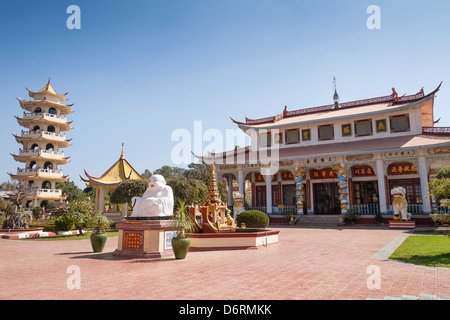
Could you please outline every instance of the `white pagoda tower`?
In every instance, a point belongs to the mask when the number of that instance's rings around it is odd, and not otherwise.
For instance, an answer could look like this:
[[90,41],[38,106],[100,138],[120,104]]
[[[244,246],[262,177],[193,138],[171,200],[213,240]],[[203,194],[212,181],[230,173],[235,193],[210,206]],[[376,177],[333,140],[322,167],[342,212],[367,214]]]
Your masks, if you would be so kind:
[[26,129],[21,131],[21,135],[13,135],[18,143],[23,144],[18,155],[12,154],[15,160],[24,164],[25,168],[17,168],[17,174],[10,174],[12,179],[21,180],[37,189],[33,197],[26,199],[23,208],[32,208],[36,206],[44,207],[49,201],[59,201],[65,198],[61,190],[56,188],[56,183],[67,181],[68,177],[57,166],[67,164],[69,161],[62,149],[70,146],[70,139],[66,138],[65,132],[72,129],[71,122],[68,122],[66,116],[72,113],[72,105],[63,104],[66,99],[67,93],[62,95],[56,93],[49,80],[41,90],[35,92],[28,89],[29,96],[34,100],[26,101],[18,99],[21,107],[25,110],[22,117],[16,117],[19,124]]

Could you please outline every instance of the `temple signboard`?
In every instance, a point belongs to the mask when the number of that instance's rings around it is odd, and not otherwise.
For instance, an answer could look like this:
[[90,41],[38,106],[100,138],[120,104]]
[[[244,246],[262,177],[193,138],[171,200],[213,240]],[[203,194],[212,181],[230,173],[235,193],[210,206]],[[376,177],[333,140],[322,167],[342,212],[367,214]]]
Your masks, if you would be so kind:
[[389,165],[388,170],[388,174],[391,175],[398,175],[413,174],[417,174],[417,170],[415,166],[413,164],[409,163],[397,163]]
[[362,166],[360,167],[353,167],[352,169],[352,173],[353,177],[373,176],[375,175],[375,173],[371,166]]
[[311,169],[313,170],[310,170],[310,175],[311,179],[322,179],[333,178],[337,178],[337,176],[336,172],[331,169],[327,169],[315,170]]

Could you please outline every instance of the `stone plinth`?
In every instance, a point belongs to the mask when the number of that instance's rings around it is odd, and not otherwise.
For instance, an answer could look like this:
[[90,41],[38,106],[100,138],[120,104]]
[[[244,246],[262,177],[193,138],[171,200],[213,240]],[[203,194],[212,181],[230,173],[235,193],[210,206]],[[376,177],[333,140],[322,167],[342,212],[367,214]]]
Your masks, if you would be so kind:
[[413,221],[395,221],[391,220],[390,219],[389,224],[390,229],[415,229],[415,222]]
[[118,256],[132,258],[157,258],[173,256],[171,244],[171,239],[177,234],[176,227],[176,222],[172,220],[134,219],[128,219],[117,222],[116,227],[118,230],[118,246],[114,253],[115,256]]
[[279,231],[267,230],[246,230],[244,229],[239,232],[217,233],[198,233],[186,234],[191,239],[191,243],[189,251],[205,251],[228,250],[256,249],[260,247],[264,247],[270,244],[277,243]]

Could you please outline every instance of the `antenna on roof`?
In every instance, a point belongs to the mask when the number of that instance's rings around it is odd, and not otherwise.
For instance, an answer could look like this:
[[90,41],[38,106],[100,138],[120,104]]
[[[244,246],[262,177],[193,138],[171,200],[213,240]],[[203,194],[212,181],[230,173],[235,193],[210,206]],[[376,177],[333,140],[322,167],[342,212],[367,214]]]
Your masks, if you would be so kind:
[[337,77],[333,76],[334,93],[333,97],[334,103],[334,109],[338,109],[339,107],[339,96],[337,92],[336,83],[336,78]]

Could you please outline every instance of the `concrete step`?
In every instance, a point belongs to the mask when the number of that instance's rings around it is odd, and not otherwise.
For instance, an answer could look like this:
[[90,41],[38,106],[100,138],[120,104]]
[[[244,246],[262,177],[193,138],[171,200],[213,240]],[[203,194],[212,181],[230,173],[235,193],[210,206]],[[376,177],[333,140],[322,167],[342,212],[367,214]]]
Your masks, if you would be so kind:
[[339,222],[340,215],[300,215],[297,221],[297,225],[304,226],[337,226]]

